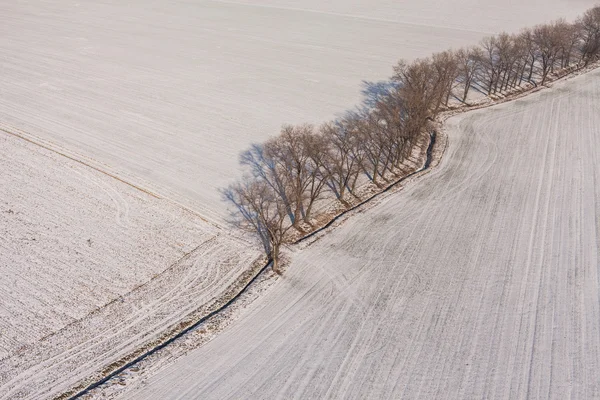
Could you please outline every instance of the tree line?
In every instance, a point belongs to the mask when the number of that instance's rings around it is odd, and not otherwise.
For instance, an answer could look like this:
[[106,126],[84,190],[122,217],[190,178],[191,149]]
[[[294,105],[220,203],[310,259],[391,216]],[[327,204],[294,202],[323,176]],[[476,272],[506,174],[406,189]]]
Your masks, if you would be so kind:
[[563,19],[525,29],[517,34],[500,33],[483,39],[478,46],[440,52],[429,57],[408,62],[401,60],[394,68],[394,74],[389,82],[376,87],[363,106],[339,119],[316,126],[307,124],[283,126],[279,135],[261,144],[254,144],[240,156],[245,175],[223,191],[224,198],[233,208],[233,222],[256,237],[273,263],[273,270],[279,274],[279,251],[293,229],[304,234],[307,226],[312,229],[316,202],[326,197],[335,200],[347,207],[353,198],[358,199],[357,188],[361,179],[366,179],[379,188],[405,173],[403,166],[417,144],[420,135],[430,129],[431,121],[453,101],[467,104],[470,91],[477,91],[488,96],[500,94],[527,83],[536,86],[545,84],[553,73],[569,73],[600,58],[600,6],[595,6],[571,24]]

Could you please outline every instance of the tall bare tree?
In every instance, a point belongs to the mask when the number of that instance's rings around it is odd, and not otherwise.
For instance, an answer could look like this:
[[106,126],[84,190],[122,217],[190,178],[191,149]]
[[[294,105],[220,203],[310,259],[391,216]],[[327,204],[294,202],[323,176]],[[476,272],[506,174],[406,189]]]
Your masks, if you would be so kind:
[[297,224],[295,216],[294,194],[290,192],[291,185],[288,181],[289,176],[286,174],[282,174],[276,159],[273,158],[273,152],[269,147],[269,141],[265,144],[254,144],[247,150],[242,153],[240,157],[240,164],[248,168],[253,177],[266,183],[279,196],[280,200],[285,207],[292,224]]
[[399,88],[393,88],[384,95],[380,97],[371,110],[369,117],[376,126],[385,142],[387,160],[386,161],[388,171],[393,174],[398,174],[395,169],[399,168],[406,156],[407,150],[411,146],[413,137],[410,136],[406,124],[406,112],[405,101]]
[[498,39],[494,36],[483,38],[480,44],[482,50],[480,62],[481,67],[479,77],[480,82],[486,90],[488,95],[494,94],[498,83],[501,70],[500,56],[498,51],[497,40]]
[[514,54],[515,61],[511,75],[512,76],[510,84],[511,87],[515,87],[521,85],[526,73],[526,70],[529,64],[530,58],[530,54],[528,46],[529,44],[523,34],[513,35],[513,45],[512,49]]
[[510,35],[504,32],[497,35],[495,44],[498,57],[498,76],[494,86],[494,92],[505,90],[505,85],[508,80],[508,76],[511,70],[513,60],[512,53],[512,39]]
[[437,72],[433,66],[430,59],[418,59],[410,63],[401,60],[394,68],[394,75],[392,79],[399,85],[398,92],[404,103],[404,113],[403,118],[407,136],[413,137],[417,137],[425,125],[427,120],[435,117],[435,113],[439,108],[440,93],[443,93],[444,88],[438,84]]
[[532,80],[536,62],[537,62],[538,56],[539,53],[535,42],[533,38],[533,32],[531,28],[528,28],[523,31],[522,35],[529,55],[528,60],[528,74],[527,81],[535,84]]
[[325,181],[328,187],[341,202],[348,205],[345,198],[347,190],[350,194],[354,194],[354,190],[360,170],[362,155],[356,156],[360,150],[359,147],[359,136],[356,131],[346,120],[342,120],[334,122],[330,122],[321,126],[320,131],[324,141],[323,167],[327,172]]
[[276,171],[288,185],[287,192],[294,217],[292,223],[297,229],[300,218],[310,224],[311,213],[314,203],[320,196],[325,183],[323,163],[323,140],[315,131],[312,125],[305,124],[296,126],[286,125],[282,128],[279,136],[267,142],[265,146],[266,152],[275,163]]
[[459,66],[456,54],[451,50],[433,54],[431,62],[433,69],[435,72],[433,85],[437,87],[438,97],[435,101],[435,106],[434,113],[437,113],[442,105],[448,105],[449,99],[459,74]]
[[456,54],[456,58],[458,65],[458,79],[463,86],[462,97],[462,102],[465,103],[470,89],[480,71],[481,65],[481,60],[483,57],[483,53],[480,47],[473,46],[465,49],[460,49]]
[[577,24],[581,39],[580,49],[585,66],[600,56],[600,5],[585,12],[582,17],[578,19]]
[[555,24],[544,24],[536,26],[533,30],[533,40],[538,50],[539,58],[541,81],[542,86],[545,83],[550,72],[552,72],[558,55],[560,50],[560,41],[558,32],[555,28]]
[[580,40],[580,32],[577,25],[568,23],[563,19],[559,19],[554,24],[554,29],[557,36],[559,49],[558,56],[560,63],[559,68],[565,68],[570,66],[577,46]]
[[355,114],[354,121],[354,126],[359,136],[358,144],[360,147],[360,151],[362,156],[360,164],[365,175],[376,185],[381,186],[381,179],[385,180],[385,173],[389,166],[390,159],[388,133],[385,128],[376,117],[371,110],[363,110],[362,112]]

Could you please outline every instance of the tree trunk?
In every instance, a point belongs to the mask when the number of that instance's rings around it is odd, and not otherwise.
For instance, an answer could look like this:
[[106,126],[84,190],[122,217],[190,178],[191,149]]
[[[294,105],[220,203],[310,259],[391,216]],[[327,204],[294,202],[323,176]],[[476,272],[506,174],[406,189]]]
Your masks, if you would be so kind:
[[337,197],[340,201],[341,200],[343,199],[345,195],[346,185],[347,183],[343,181],[345,180],[340,180],[339,185],[339,192]]
[[311,214],[313,205],[314,203],[314,199],[311,199],[306,209],[306,211],[303,219],[305,223],[311,226],[311,227],[313,226],[310,221]]
[[463,103],[466,103],[466,101],[470,87],[470,82],[466,82],[464,87],[463,96],[463,100],[462,98]]
[[533,69],[535,65],[535,58],[532,58],[532,60],[530,64],[529,71],[528,79],[527,80],[531,82],[533,71]]
[[274,245],[273,244],[271,253],[272,263],[272,271],[279,275],[283,275],[279,267],[279,245]]

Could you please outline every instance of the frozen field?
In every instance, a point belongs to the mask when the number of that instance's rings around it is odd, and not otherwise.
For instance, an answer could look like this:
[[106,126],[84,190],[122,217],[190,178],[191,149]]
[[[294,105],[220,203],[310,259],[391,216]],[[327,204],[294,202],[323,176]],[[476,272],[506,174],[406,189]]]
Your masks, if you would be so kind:
[[400,58],[427,56],[433,51],[475,43],[484,35],[503,30],[512,30],[562,16],[572,18],[593,4],[595,0],[453,1],[331,0],[249,0],[237,2],[207,1],[99,1],[3,1],[0,5],[0,121],[95,159],[111,167],[113,172],[184,203],[217,221],[224,215],[217,188],[225,186],[237,173],[237,156],[248,144],[275,134],[283,122],[322,122],[359,102],[362,80],[382,80],[391,74],[393,64]]
[[372,209],[355,216],[311,246],[296,252],[286,274],[263,296],[256,300],[227,331],[139,384],[123,397],[130,399],[226,399],[257,398],[498,399],[516,398],[587,399],[600,398],[600,287],[598,270],[600,263],[600,70],[518,101],[463,115],[448,122],[449,147],[438,169]]
[[26,398],[39,399],[62,389],[133,350],[219,294],[236,279],[258,254],[194,215],[81,164],[4,132],[0,133],[0,399]]
[[[275,134],[283,122],[322,122],[359,102],[362,82],[387,78],[396,60],[429,55],[432,51],[476,43],[482,36],[560,17],[572,18],[593,4],[594,0],[500,1],[341,1],[292,0],[205,1],[0,1],[0,127],[88,162],[94,169],[0,130],[0,399],[48,398],[133,350],[221,293],[259,254],[219,226],[225,214],[217,191],[237,176],[237,154],[249,144]],[[599,126],[588,109],[599,106],[597,82],[586,104],[582,87],[524,102],[532,109],[543,110],[536,119],[509,106],[469,117],[451,133],[452,147],[442,170],[423,184],[348,224],[333,235],[297,255],[288,275],[234,328],[188,358],[198,381],[190,393],[211,397],[244,395],[243,389],[265,393],[345,396],[374,388],[395,396],[405,383],[406,394],[428,396],[431,376],[441,376],[439,391],[487,379],[492,383],[472,388],[474,395],[499,390],[506,376],[486,375],[486,363],[497,363],[496,375],[531,368],[530,389],[547,390],[546,365],[555,365],[553,394],[572,388],[580,391],[588,374],[600,372],[587,360],[598,356],[596,271],[585,268],[598,263],[590,212],[596,211],[597,189],[592,183],[598,139],[589,132]],[[155,386],[178,381],[179,364],[158,377]],[[581,120],[570,137],[560,127]],[[525,377],[513,375],[509,377],[519,391]],[[157,198],[109,175],[161,195]],[[584,184],[596,192],[570,191]],[[182,210],[175,202],[184,204],[200,214]],[[547,197],[552,184],[561,195]],[[558,140],[570,145],[550,150]],[[249,365],[262,365],[262,370],[249,372]],[[565,354],[577,354],[568,366]],[[546,348],[555,345],[548,363]],[[499,148],[517,148],[503,155]],[[164,398],[161,387],[152,394]]]

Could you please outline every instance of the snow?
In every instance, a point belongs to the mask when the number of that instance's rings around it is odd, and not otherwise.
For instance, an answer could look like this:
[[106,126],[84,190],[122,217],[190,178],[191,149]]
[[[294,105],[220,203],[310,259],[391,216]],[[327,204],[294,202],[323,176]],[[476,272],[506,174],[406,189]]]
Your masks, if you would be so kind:
[[0,355],[0,398],[40,398],[66,390],[75,383],[155,338],[164,330],[222,293],[251,263],[259,254],[249,246],[180,207],[140,191],[100,172],[0,130],[0,188]]
[[357,214],[307,248],[294,251],[288,271],[264,295],[253,301],[223,333],[155,374],[123,386],[124,399],[313,398],[552,398],[600,398],[600,290],[598,277],[600,232],[600,112],[600,71],[596,70],[516,101],[454,117],[447,122],[449,146],[438,168],[368,211]]
[[[499,2],[378,1],[254,0],[235,2],[98,1],[86,2],[32,0],[0,3],[0,172],[0,398],[51,398],[137,348],[223,293],[260,254],[223,227],[225,212],[218,190],[238,175],[237,157],[241,150],[276,133],[282,123],[322,122],[358,103],[363,82],[385,79],[398,59],[426,56],[433,51],[475,43],[488,33],[509,30],[563,16],[571,18],[588,8],[594,1]],[[436,244],[442,232],[468,244],[468,240],[447,226],[443,203],[436,203],[439,231],[416,206],[401,202],[390,215],[378,216],[371,222],[363,217],[343,228],[349,238],[327,239],[331,246],[341,247],[322,265],[326,247],[319,243],[297,257],[290,274],[259,302],[270,317],[281,315],[283,319],[264,327],[252,325],[247,338],[236,327],[216,343],[236,339],[213,372],[197,368],[220,382],[227,378],[219,373],[246,374],[242,360],[237,368],[234,351],[250,352],[250,358],[259,364],[271,355],[279,366],[289,356],[300,357],[292,368],[311,368],[299,347],[286,355],[281,347],[299,333],[311,333],[300,344],[331,351],[322,338],[339,339],[344,352],[349,338],[369,342],[342,325],[362,326],[355,308],[381,284],[397,283],[411,292],[412,276],[380,275],[381,281],[365,284],[364,256],[390,270],[403,258],[397,248],[418,225],[429,227],[407,251]],[[415,252],[414,261],[397,265],[420,265],[422,284],[437,285],[432,267],[443,262],[431,254],[431,266]],[[380,224],[388,240],[382,244],[357,242]],[[290,317],[281,306],[301,315],[305,327],[289,331]],[[318,314],[331,295],[340,292],[335,298],[338,314]],[[336,363],[355,364],[339,353],[324,370],[330,374]],[[268,336],[270,348],[263,356],[257,353]],[[388,227],[384,221],[396,221],[396,213],[404,218],[397,226]],[[474,148],[491,152],[482,142],[468,142]],[[366,285],[359,290],[349,286],[347,278]],[[433,193],[421,188],[421,197],[444,195]],[[384,295],[384,304],[403,309]],[[586,248],[588,237],[582,237],[577,248]],[[332,331],[317,323],[331,321]],[[215,354],[215,344],[201,350]],[[368,307],[373,322],[378,310]],[[300,374],[286,369],[282,377]],[[343,295],[350,296],[351,304],[342,303]],[[393,375],[404,366],[385,370]],[[427,295],[444,297],[444,290]],[[245,348],[253,337],[256,347]],[[417,327],[419,317],[409,313]],[[266,328],[282,334],[275,338]],[[528,160],[514,158],[515,165]],[[19,133],[24,140],[4,131]],[[290,289],[291,298],[281,298]]]
[[220,223],[226,213],[218,191],[238,175],[237,155],[250,144],[276,134],[283,123],[322,122],[359,103],[362,82],[382,80],[392,74],[392,65],[400,58],[426,57],[434,51],[476,43],[482,36],[503,30],[514,31],[521,27],[559,17],[572,18],[593,4],[595,0],[497,1],[365,1],[269,0],[176,2],[118,1],[73,2],[64,0],[50,1],[2,2],[0,12],[4,19],[0,30],[0,121],[106,164],[116,174],[183,203]]

